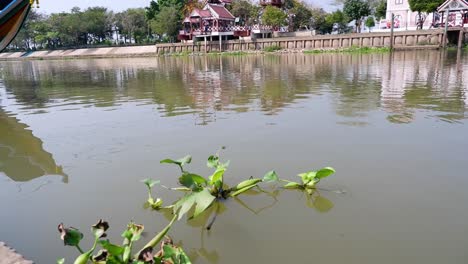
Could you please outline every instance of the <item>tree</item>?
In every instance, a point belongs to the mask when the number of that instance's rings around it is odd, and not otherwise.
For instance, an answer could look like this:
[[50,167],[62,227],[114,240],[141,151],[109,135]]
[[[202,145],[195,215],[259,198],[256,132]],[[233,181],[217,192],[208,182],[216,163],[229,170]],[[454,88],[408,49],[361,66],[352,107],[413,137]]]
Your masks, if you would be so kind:
[[374,15],[377,20],[381,20],[382,18],[386,17],[387,7],[387,1],[385,0],[380,0],[375,8]]
[[125,41],[126,43],[127,38],[131,40],[132,38],[136,43],[140,43],[146,35],[147,31],[147,23],[145,17],[145,9],[141,8],[130,8],[120,13],[116,14],[115,18],[117,27],[118,27],[121,34],[124,35]]
[[320,8],[313,8],[315,9],[311,9],[311,13],[310,24],[311,28],[322,34],[330,33],[332,29],[332,24],[330,29],[328,24],[327,26],[326,23],[326,18],[328,14],[327,13],[324,9]]
[[255,5],[249,0],[234,0],[230,6],[230,12],[236,17],[240,18],[241,22],[242,23],[247,24],[247,25],[255,23],[255,21],[259,12],[259,7]]
[[295,1],[292,9],[290,9],[290,13],[294,14],[293,15],[292,22],[292,29],[295,30],[302,27],[309,27],[311,23],[312,13],[311,9],[303,2],[301,2]]
[[366,19],[365,24],[365,25],[368,29],[370,33],[371,32],[371,28],[375,26],[375,21],[373,17],[371,16],[370,16]]
[[362,19],[364,17],[370,15],[371,10],[370,9],[369,3],[363,0],[345,0],[344,4],[343,11],[349,18],[351,23],[354,19],[355,23],[355,32],[361,33]]
[[440,5],[444,3],[444,0],[409,0],[410,9],[414,12],[417,12],[418,14],[417,29],[422,29],[426,18],[426,14],[435,12]]
[[172,42],[177,35],[181,25],[180,20],[180,14],[175,6],[167,6],[169,7],[164,6],[151,22],[151,27],[153,31],[161,36],[164,35],[168,36]]
[[262,16],[262,20],[265,25],[273,26],[274,27],[278,27],[286,25],[287,14],[280,9],[272,6],[267,6]]
[[332,25],[333,29],[335,29],[339,34],[343,33],[347,33],[349,30],[348,24],[349,18],[345,15],[343,11],[339,10],[337,10],[332,13],[328,15],[327,16],[325,20],[326,21],[326,25]]

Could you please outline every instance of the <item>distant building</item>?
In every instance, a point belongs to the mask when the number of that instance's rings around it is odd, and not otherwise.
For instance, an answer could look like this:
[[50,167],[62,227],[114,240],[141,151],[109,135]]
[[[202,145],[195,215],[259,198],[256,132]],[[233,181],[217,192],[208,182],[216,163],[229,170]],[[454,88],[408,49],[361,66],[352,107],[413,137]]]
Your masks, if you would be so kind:
[[438,11],[433,14],[422,14],[423,18],[420,18],[418,13],[411,11],[408,0],[387,0],[387,8],[386,21],[379,26],[382,28],[390,28],[391,24],[391,17],[393,13],[395,16],[394,28],[408,30],[412,30],[416,29],[419,22],[420,21],[425,19],[423,26],[425,28],[443,26],[442,22],[445,21],[446,12],[444,12],[446,8],[451,7],[449,18],[449,26],[463,26],[468,27],[468,0],[448,0],[439,7]]

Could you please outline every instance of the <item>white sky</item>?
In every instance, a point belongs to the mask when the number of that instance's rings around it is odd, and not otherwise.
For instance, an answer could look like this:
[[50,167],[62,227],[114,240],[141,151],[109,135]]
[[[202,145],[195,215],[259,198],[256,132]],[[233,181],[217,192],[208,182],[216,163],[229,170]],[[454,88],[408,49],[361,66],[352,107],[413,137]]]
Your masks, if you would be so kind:
[[[121,11],[130,8],[144,7],[148,6],[151,0],[74,0],[40,0],[40,8],[38,11],[42,13],[53,13],[65,11],[70,11],[72,7],[77,6],[83,9],[93,6],[103,6],[115,11]],[[305,1],[311,3],[315,6],[319,6],[323,7],[328,10],[335,9],[328,4],[334,0],[307,0]]]

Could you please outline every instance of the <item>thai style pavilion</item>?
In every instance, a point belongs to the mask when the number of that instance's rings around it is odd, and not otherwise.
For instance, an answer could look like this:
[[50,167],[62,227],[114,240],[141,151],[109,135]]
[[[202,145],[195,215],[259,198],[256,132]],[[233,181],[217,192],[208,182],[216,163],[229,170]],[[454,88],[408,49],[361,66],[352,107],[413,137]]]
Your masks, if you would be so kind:
[[216,36],[219,38],[233,36],[234,34],[233,30],[234,26],[235,18],[225,7],[225,5],[230,3],[230,0],[222,0],[218,1],[212,1],[208,3],[201,9],[196,8],[183,20],[183,29],[179,33],[178,40],[191,40],[197,37],[203,38],[208,36],[211,37]]
[[440,24],[444,26],[447,21],[449,27],[468,27],[468,0],[448,0],[442,4],[437,10],[440,15]]

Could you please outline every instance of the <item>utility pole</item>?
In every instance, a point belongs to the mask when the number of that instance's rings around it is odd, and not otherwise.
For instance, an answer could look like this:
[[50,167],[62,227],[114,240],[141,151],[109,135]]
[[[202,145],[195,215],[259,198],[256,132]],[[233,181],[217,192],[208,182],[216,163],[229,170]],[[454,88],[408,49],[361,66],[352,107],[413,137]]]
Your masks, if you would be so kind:
[[446,8],[446,17],[445,26],[444,35],[443,44],[443,48],[446,48],[447,47],[448,39],[448,23],[450,11],[450,5],[447,10]]
[[390,51],[393,51],[394,39],[394,24],[395,16],[392,12],[391,17],[391,24],[390,41]]

